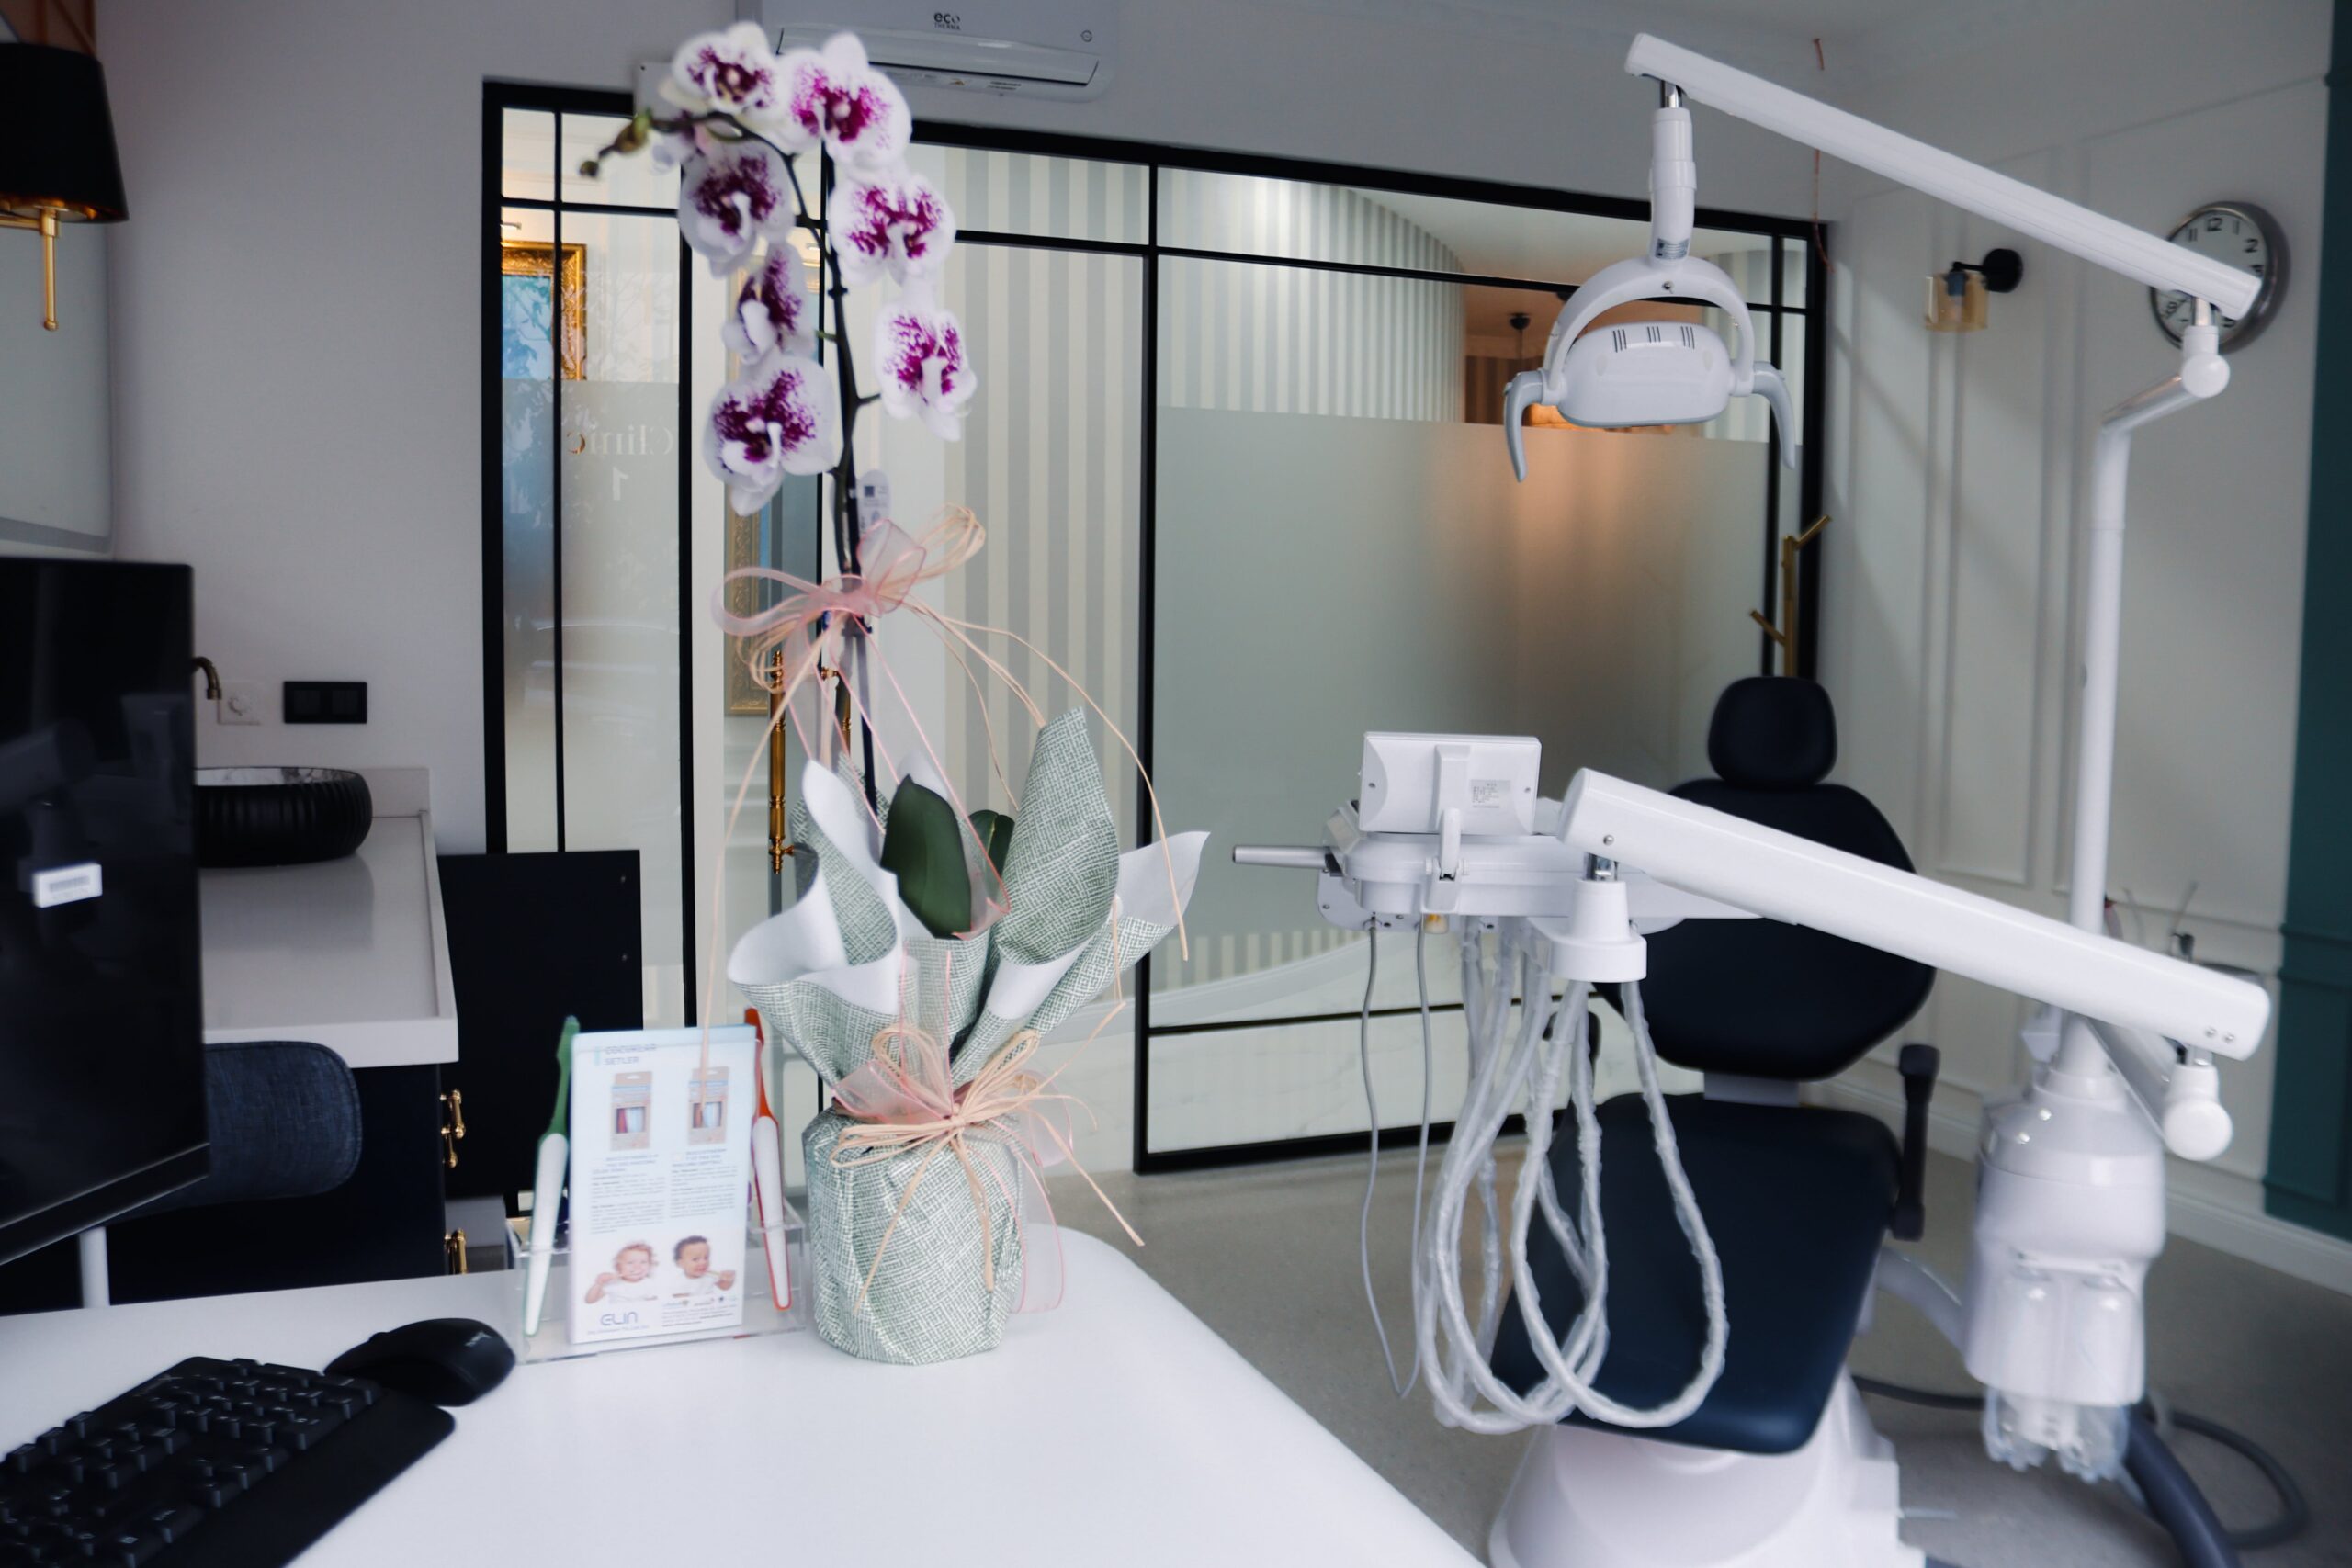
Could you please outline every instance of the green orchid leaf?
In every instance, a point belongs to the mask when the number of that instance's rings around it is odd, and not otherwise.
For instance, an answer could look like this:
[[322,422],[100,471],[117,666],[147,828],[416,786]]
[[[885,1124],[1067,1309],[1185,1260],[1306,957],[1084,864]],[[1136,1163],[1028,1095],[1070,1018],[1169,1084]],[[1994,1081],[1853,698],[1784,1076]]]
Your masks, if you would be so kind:
[[883,868],[897,876],[900,898],[934,936],[951,936],[969,929],[971,922],[970,883],[962,845],[962,826],[952,806],[938,795],[910,780],[901,783],[892,801],[879,861]]
[[989,809],[981,809],[971,814],[970,821],[987,853],[989,861],[1001,874],[1010,850],[1014,824],[1013,817]]

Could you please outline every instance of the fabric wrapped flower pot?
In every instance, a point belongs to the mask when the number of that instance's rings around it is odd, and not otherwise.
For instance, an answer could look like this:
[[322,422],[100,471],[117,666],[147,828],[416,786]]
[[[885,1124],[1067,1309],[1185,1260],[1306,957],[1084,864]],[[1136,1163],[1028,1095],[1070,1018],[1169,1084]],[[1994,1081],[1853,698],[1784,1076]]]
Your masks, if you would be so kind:
[[983,1130],[965,1136],[961,1153],[944,1144],[864,1154],[841,1149],[841,1139],[862,1123],[831,1111],[818,1115],[804,1133],[808,1235],[814,1271],[814,1322],[820,1334],[831,1346],[864,1359],[904,1364],[929,1364],[995,1348],[1023,1295],[1023,1261],[1018,1196],[1026,1176],[1012,1147]]
[[743,934],[727,971],[768,1034],[801,1055],[831,1089],[831,1105],[804,1133],[816,1325],[824,1341],[859,1358],[913,1364],[965,1356],[998,1345],[1012,1313],[1047,1310],[1060,1299],[1064,1272],[1043,1172],[1064,1163],[1081,1178],[1068,1113],[1078,1105],[1037,1058],[1046,1036],[1175,927],[1196,878],[1204,834],[1183,834],[1124,856],[1082,715],[1068,713],[1043,726],[1032,751],[1019,818],[973,812],[910,775],[870,812],[858,782],[808,763],[792,818],[799,886],[796,903]]

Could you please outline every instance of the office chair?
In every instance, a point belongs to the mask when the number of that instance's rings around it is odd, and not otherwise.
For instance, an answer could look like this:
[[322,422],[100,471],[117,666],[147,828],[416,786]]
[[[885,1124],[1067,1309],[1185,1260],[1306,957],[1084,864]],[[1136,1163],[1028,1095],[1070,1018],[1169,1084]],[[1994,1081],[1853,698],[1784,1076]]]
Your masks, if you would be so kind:
[[[345,1190],[358,1168],[365,1141],[364,1100],[352,1070],[334,1051],[308,1042],[236,1042],[204,1047],[204,1082],[209,1145],[207,1176],[117,1218],[107,1226],[110,1301],[123,1303],[338,1281],[332,1271],[320,1275],[319,1253],[334,1248],[338,1233],[307,1222],[303,1203]],[[61,1309],[84,1304],[74,1245],[69,1239],[0,1269],[0,1314]]]
[[[1919,1562],[1896,1537],[1894,1464],[1843,1372],[1848,1348],[1863,1318],[1883,1240],[1920,1235],[1927,1106],[1937,1055],[1924,1044],[1903,1048],[1907,1130],[1902,1144],[1873,1116],[1798,1103],[1800,1084],[1841,1073],[1915,1015],[1933,983],[1929,967],[1815,931],[1767,919],[1691,920],[1650,936],[1642,998],[1659,1057],[1706,1075],[1704,1091],[1667,1100],[1683,1163],[1721,1260],[1731,1329],[1722,1375],[1698,1410],[1674,1427],[1633,1434],[1575,1415],[1536,1436],[1489,1543],[1498,1565],[1706,1564],[1711,1568]],[[1596,1387],[1622,1403],[1653,1406],[1679,1392],[1697,1367],[1707,1325],[1698,1273],[1676,1218],[1640,1096],[1627,1093],[1601,1106],[1603,1215],[1609,1244],[1608,1353]],[[1836,760],[1835,719],[1826,692],[1808,680],[1755,676],[1727,687],[1713,716],[1707,751],[1716,776],[1683,784],[1675,795],[1908,871],[1911,862],[1881,812],[1855,790],[1822,782]],[[1544,1312],[1556,1334],[1580,1311],[1583,1298],[1548,1227],[1537,1226],[1529,1251]],[[1505,1314],[1491,1361],[1498,1377],[1522,1393],[1543,1379],[1516,1303]],[[1563,1208],[1575,1213],[1580,1187],[1576,1126],[1566,1120],[1549,1156]]]

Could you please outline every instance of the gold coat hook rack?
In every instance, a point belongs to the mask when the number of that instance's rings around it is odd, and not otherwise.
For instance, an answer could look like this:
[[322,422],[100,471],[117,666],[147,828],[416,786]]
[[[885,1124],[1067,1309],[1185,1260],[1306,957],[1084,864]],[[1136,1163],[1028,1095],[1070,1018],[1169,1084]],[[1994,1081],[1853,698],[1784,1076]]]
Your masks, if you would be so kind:
[[1781,673],[1785,676],[1796,674],[1800,612],[1797,566],[1800,550],[1812,543],[1831,519],[1824,513],[1798,534],[1782,536],[1780,543],[1779,573],[1781,613],[1778,626],[1758,610],[1749,611],[1752,618],[1781,649]]

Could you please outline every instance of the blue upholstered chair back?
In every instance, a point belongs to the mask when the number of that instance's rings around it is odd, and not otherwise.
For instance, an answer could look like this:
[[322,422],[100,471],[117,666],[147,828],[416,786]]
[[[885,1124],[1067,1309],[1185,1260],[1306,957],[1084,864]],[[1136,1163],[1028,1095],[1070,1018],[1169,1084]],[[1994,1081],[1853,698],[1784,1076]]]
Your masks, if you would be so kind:
[[232,1201],[309,1196],[330,1190],[351,1178],[361,1155],[360,1103],[351,1069],[336,1053],[320,1044],[300,1042],[254,1042],[210,1044],[205,1051],[205,1089],[209,1133],[210,1168],[207,1178],[136,1211],[137,1217]]
[[[1836,1076],[1906,1022],[1927,999],[1933,969],[1839,938],[1769,919],[1689,920],[1648,938],[1648,975],[1641,993],[1658,1055],[1697,1071],[1796,1080]],[[1874,805],[1852,789],[1823,782],[1837,759],[1836,719],[1826,693],[1814,682],[1790,677],[1750,677],[1732,683],[1718,701],[1709,734],[1709,760],[1717,776],[1686,783],[1671,792],[1680,797],[1903,870],[1913,869],[1901,841]]]

